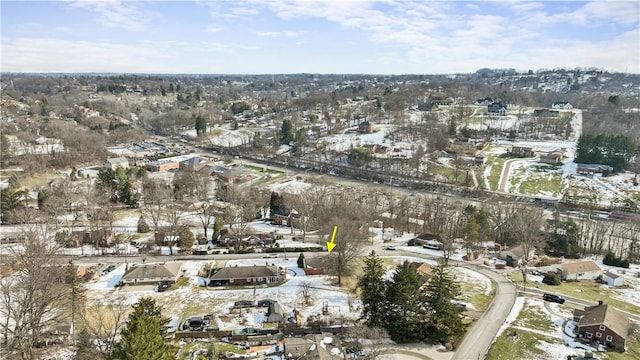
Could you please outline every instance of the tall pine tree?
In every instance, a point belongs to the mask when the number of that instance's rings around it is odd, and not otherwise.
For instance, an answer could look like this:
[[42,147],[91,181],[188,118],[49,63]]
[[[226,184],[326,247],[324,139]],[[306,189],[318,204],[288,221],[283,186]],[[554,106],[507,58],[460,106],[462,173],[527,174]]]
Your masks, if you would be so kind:
[[392,340],[402,343],[420,341],[424,336],[423,329],[424,313],[425,309],[421,301],[421,281],[415,267],[410,262],[406,261],[397,267],[392,280],[387,281],[386,286],[386,297],[387,305],[386,325],[385,327]]
[[386,306],[385,302],[386,284],[383,278],[385,271],[382,260],[373,250],[364,260],[365,265],[363,269],[364,275],[359,279],[358,284],[361,291],[360,297],[363,303],[363,308],[361,317],[369,327],[384,327],[385,319]]
[[136,359],[157,360],[172,360],[176,359],[175,350],[167,341],[168,337],[166,326],[168,319],[163,317],[161,313],[161,308],[152,298],[142,297],[137,303],[133,305],[133,311],[129,316],[127,324],[121,333],[121,340],[116,346],[113,353],[113,358],[120,360],[132,360]]
[[448,267],[441,263],[432,268],[432,275],[426,289],[425,301],[429,312],[428,323],[426,334],[430,340],[451,339],[463,334],[465,329],[460,316],[460,311],[457,305],[453,302],[460,293],[460,287],[454,277],[450,272]]

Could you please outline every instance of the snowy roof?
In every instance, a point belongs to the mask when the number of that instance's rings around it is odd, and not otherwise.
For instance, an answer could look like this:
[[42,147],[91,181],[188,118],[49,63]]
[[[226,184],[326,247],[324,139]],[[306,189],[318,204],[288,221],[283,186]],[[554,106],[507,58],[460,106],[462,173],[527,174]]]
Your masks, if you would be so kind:
[[169,263],[143,264],[132,266],[122,277],[123,281],[158,279],[171,278],[177,278],[182,262],[171,262]]
[[595,271],[599,271],[601,270],[595,262],[590,260],[588,261],[584,261],[568,263],[562,265],[562,270],[570,274],[581,273]]

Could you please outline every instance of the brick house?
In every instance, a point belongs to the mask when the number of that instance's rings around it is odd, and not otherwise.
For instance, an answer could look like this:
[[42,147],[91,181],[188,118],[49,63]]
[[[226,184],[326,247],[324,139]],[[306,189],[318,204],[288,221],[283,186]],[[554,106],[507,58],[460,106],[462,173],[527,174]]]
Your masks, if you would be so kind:
[[508,153],[512,155],[512,156],[525,157],[531,157],[535,156],[535,154],[534,150],[530,147],[529,147],[512,146]]
[[284,274],[281,274],[277,266],[236,266],[221,268],[210,277],[210,282],[217,282],[222,284],[237,285],[251,285],[276,284],[284,280]]
[[578,333],[578,339],[582,342],[590,344],[604,344],[616,350],[625,351],[626,339],[629,333],[629,318],[624,314],[618,310],[605,304],[599,300],[598,305],[586,307],[584,310],[574,310],[574,321],[578,323],[577,329]]

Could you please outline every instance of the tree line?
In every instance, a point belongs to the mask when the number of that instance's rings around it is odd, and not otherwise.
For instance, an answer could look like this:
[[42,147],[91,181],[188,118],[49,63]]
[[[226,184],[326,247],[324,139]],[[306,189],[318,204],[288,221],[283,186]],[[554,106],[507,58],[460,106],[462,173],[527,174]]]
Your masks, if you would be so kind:
[[635,158],[640,152],[639,144],[630,136],[620,134],[616,135],[600,134],[582,134],[578,140],[575,161],[576,163],[599,164],[612,166],[615,172],[623,171],[629,168],[633,161],[639,161]]

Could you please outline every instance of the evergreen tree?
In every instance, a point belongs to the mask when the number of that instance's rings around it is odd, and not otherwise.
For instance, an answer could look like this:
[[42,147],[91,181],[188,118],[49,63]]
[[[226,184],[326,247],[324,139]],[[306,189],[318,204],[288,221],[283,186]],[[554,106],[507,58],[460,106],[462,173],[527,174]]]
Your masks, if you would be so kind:
[[299,258],[298,256],[297,262],[298,268],[304,268],[305,261],[304,260],[305,258],[303,253],[300,253]]
[[288,144],[292,141],[294,140],[294,136],[293,127],[291,121],[287,119],[285,119],[282,124],[281,131],[281,143],[284,144]]
[[176,359],[175,353],[175,349],[167,342],[168,338],[166,326],[168,319],[163,317],[161,313],[161,308],[152,298],[146,297],[142,297],[137,303],[133,305],[133,311],[129,316],[127,323],[121,334],[121,340],[115,347],[113,354],[113,359],[124,360],[142,359],[155,360],[171,360]]
[[460,316],[460,311],[457,305],[453,302],[460,293],[460,286],[443,262],[432,268],[432,275],[428,284],[427,283],[425,300],[429,314],[426,334],[428,338],[432,340],[449,339],[454,338],[464,333],[465,329]]
[[368,326],[383,326],[385,322],[385,318],[386,306],[385,302],[386,284],[383,278],[385,271],[382,260],[373,250],[364,260],[363,276],[359,279],[358,284],[361,291],[360,296],[363,303],[363,308],[361,318],[364,319]]
[[386,329],[392,340],[402,343],[420,341],[424,336],[422,325],[424,321],[425,310],[421,303],[421,281],[415,267],[410,262],[406,261],[397,267],[393,275],[393,279],[386,282],[386,304],[387,309],[386,320]]
[[195,119],[195,127],[197,135],[198,136],[205,134],[207,129],[207,125],[205,120],[201,115],[197,115]]

